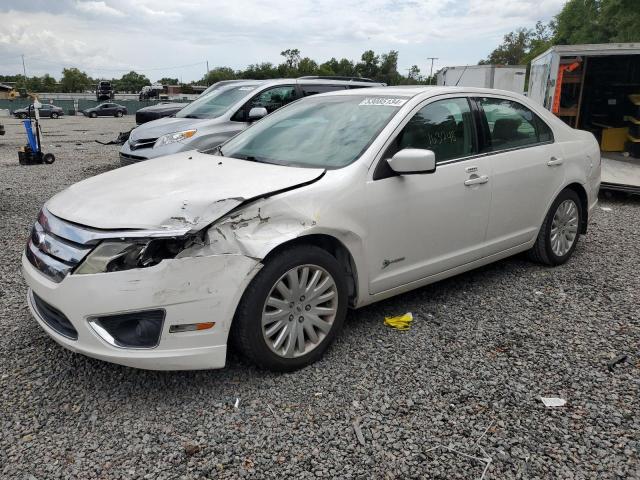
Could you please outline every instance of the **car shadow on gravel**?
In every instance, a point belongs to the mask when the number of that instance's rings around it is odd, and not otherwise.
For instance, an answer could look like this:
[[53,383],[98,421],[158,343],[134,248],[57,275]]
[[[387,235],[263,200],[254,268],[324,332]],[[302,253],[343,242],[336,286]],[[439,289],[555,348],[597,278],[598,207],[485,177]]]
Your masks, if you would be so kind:
[[[469,291],[490,294],[491,285],[506,275],[528,275],[528,270],[543,268],[517,256],[409,292],[348,313],[344,328],[334,345],[318,363],[294,373],[282,374],[261,370],[243,360],[231,348],[228,354],[227,365],[224,369],[195,371],[148,371],[116,365],[66,351],[55,367],[56,375],[68,382],[79,383],[89,391],[115,387],[130,398],[141,397],[148,399],[155,394],[159,403],[166,394],[176,397],[187,397],[225,388],[233,389],[242,384],[251,384],[252,389],[270,388],[281,377],[302,376],[315,369],[330,369],[336,361],[343,367],[350,357],[350,349],[355,345],[369,351],[377,349],[376,341],[386,337],[392,337],[401,333],[383,326],[383,317],[400,314],[410,311],[414,314],[414,323],[427,321],[432,329],[443,326],[439,311],[450,302],[459,302]],[[42,333],[40,341],[47,344],[42,350],[62,349]],[[363,346],[363,342],[371,344]]]

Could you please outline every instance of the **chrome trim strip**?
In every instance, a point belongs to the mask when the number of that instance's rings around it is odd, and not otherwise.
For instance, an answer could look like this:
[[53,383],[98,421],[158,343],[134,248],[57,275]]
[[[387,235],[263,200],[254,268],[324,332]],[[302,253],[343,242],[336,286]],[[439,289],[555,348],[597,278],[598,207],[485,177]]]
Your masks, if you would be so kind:
[[74,265],[69,265],[52,257],[45,254],[35,247],[31,239],[29,239],[25,253],[27,258],[34,267],[46,276],[56,283],[60,283],[63,279],[72,269]]
[[76,264],[85,258],[87,254],[91,251],[91,247],[85,247],[67,242],[51,233],[47,233],[37,221],[34,225],[31,237],[33,245],[43,252],[62,261]]
[[55,216],[44,207],[38,217],[38,221],[46,231],[72,242],[84,245],[96,245],[99,241],[109,239],[151,238],[172,237],[176,237],[183,236],[191,230],[187,227],[181,229],[151,230],[128,229],[116,230],[102,230],[85,227],[65,221]]
[[[99,322],[103,319],[115,315],[120,315],[118,314],[113,314],[102,316],[95,316],[87,318],[87,322],[95,334],[102,340],[111,346],[123,350],[152,350],[158,347],[163,336],[166,317],[166,310],[162,309],[153,309],[156,310],[162,310],[163,314],[161,323],[160,330],[156,344],[150,347],[132,347],[119,344],[115,339]],[[131,312],[125,312],[120,314],[136,313],[136,311]]]

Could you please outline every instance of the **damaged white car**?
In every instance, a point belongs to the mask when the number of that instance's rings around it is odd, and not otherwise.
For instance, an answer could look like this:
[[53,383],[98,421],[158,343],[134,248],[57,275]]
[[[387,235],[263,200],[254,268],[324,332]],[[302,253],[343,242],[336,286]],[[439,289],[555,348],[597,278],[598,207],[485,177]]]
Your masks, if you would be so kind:
[[571,129],[547,111],[519,95],[491,90],[446,87],[436,88],[382,88],[334,92],[302,99],[272,114],[211,152],[186,152],[111,171],[73,185],[47,202],[36,221],[22,260],[31,311],[44,330],[65,348],[103,360],[146,369],[203,369],[224,367],[229,340],[254,364],[274,370],[294,370],[317,360],[338,334],[348,307],[356,308],[527,250],[535,260],[551,265],[563,264],[572,254],[596,204],[600,180],[599,146],[591,134]]

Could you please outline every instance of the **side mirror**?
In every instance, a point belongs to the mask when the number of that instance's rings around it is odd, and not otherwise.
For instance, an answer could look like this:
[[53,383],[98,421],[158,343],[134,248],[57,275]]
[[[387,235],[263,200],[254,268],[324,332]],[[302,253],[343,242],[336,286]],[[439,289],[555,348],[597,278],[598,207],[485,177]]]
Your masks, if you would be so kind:
[[399,151],[390,159],[386,160],[393,171],[401,175],[412,174],[418,174],[431,173],[435,172],[436,166],[436,161],[435,154],[432,150],[407,148]]
[[248,118],[249,122],[257,121],[258,120],[268,115],[268,112],[266,108],[262,107],[255,107],[250,110]]

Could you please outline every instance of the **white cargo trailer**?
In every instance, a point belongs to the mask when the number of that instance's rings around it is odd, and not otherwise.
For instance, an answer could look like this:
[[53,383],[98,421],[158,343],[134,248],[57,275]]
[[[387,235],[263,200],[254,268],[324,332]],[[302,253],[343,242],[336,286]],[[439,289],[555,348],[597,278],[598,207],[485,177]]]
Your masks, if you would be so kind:
[[471,65],[469,66],[461,66],[445,67],[436,73],[436,77],[437,85],[444,86],[456,86],[473,87],[492,88],[511,91],[518,93],[524,93],[525,89],[526,66],[478,65]]
[[609,44],[588,44],[553,47],[532,60],[528,89],[528,96],[554,113],[572,127],[591,131],[600,142],[602,153],[602,188],[606,189],[640,193],[640,43],[613,43]]

